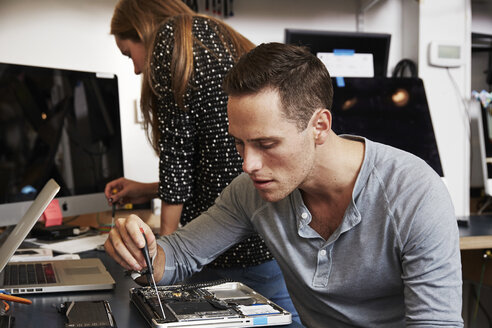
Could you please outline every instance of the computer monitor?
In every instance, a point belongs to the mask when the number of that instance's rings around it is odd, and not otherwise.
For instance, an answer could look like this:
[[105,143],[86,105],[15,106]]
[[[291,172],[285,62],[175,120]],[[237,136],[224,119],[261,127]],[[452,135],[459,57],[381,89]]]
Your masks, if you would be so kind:
[[367,53],[373,55],[374,72],[374,76],[387,77],[387,71],[391,34],[377,33],[349,32],[326,31],[293,29],[285,29],[285,43],[305,46],[309,48],[313,54],[323,53],[327,52],[332,53],[336,50],[351,50],[357,53]]
[[4,63],[0,64],[0,227],[17,223],[42,187],[50,178],[54,178],[61,187],[58,197],[63,216],[71,216],[102,211],[109,209],[103,193],[105,185],[108,181],[123,176],[123,167],[119,107],[118,83],[116,75]]
[[423,82],[420,78],[393,78],[378,77],[374,78],[345,78],[343,86],[333,78],[334,90],[334,97],[332,109],[333,117],[332,130],[338,134],[350,134],[363,136],[369,139],[407,151],[423,159],[442,177],[444,176]]
[[477,211],[479,215],[492,204],[492,105],[485,106],[477,100],[471,100],[469,104],[470,115],[471,145],[471,157],[470,184],[471,188],[483,188],[487,200]]

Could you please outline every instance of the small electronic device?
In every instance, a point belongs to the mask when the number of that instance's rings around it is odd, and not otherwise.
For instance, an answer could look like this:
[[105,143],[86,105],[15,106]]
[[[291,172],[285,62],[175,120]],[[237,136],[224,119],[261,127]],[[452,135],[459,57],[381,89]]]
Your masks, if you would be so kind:
[[429,44],[429,64],[433,66],[442,67],[458,67],[462,65],[463,58],[462,57],[462,45],[455,42],[446,42],[434,41]]
[[[149,286],[130,289],[130,300],[137,308],[151,327],[169,328],[174,327],[195,327],[206,328],[229,327],[250,327],[283,325],[291,323],[291,314],[247,286],[239,282],[231,282],[218,281],[206,283],[182,285],[160,286],[156,289]],[[162,302],[165,314],[163,318],[159,302],[159,297]]]
[[41,222],[37,222],[33,228],[31,232],[31,236],[36,238],[40,240],[57,240],[64,239],[68,237],[72,237],[80,234],[80,226],[60,225],[45,227]]
[[61,304],[60,308],[60,312],[65,314],[67,321],[64,328],[110,328],[117,327],[109,303],[103,299],[99,301],[72,301]]

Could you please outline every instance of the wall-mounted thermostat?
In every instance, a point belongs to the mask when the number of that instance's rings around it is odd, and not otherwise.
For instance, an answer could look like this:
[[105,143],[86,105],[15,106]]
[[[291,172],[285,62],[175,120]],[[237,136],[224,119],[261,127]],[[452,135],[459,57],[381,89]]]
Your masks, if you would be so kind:
[[433,66],[444,67],[457,67],[461,66],[463,62],[462,53],[462,45],[457,43],[449,42],[440,42],[434,41],[429,44],[429,64]]

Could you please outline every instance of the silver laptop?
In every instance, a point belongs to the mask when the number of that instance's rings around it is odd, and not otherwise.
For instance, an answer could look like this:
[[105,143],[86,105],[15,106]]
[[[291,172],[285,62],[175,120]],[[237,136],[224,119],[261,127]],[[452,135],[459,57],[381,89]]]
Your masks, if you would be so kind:
[[191,327],[203,328],[232,327],[251,327],[285,325],[292,322],[290,313],[268,299],[247,286],[239,282],[232,282],[217,281],[185,285],[158,286],[157,291],[162,302],[165,317],[163,319],[155,291],[152,287],[140,287],[130,289],[130,300],[137,308],[150,326],[154,328]]
[[100,260],[96,258],[69,260],[38,261],[14,263],[7,263],[21,244],[61,187],[52,179],[45,185],[23,217],[8,236],[0,248],[0,288],[14,294],[23,294],[80,291],[111,289],[115,287],[115,282]]

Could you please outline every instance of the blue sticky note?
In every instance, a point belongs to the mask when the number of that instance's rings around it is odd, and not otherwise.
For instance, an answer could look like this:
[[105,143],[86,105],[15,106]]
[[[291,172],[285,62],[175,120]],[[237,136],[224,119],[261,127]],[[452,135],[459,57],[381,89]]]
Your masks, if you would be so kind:
[[342,77],[336,77],[336,82],[338,87],[345,87],[345,85],[344,78]]
[[333,51],[334,55],[345,56],[351,56],[355,54],[355,50],[351,49],[334,49]]
[[268,323],[267,318],[268,317],[257,317],[253,318],[253,324],[256,325],[266,325]]
[[21,190],[22,195],[23,194],[28,194],[37,192],[36,191],[36,190],[33,186],[29,185],[24,186]]

